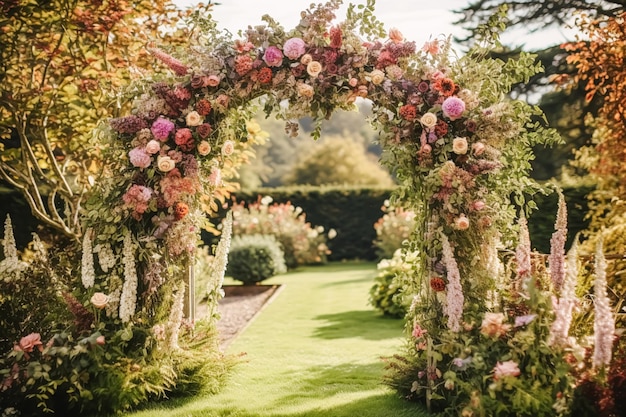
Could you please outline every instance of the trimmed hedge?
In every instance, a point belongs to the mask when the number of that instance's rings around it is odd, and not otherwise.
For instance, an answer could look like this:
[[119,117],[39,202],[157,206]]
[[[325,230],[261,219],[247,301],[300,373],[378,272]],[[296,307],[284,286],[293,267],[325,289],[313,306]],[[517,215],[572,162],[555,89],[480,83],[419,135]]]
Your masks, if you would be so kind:
[[[337,236],[326,243],[332,252],[327,259],[332,261],[345,260],[379,260],[373,242],[376,238],[374,225],[383,215],[382,207],[386,199],[390,198],[393,190],[388,188],[362,188],[350,186],[327,186],[317,187],[298,187],[268,188],[245,192],[239,191],[232,197],[239,202],[252,203],[257,201],[260,196],[270,195],[275,203],[284,203],[289,201],[294,205],[302,208],[308,222],[315,226],[323,226],[327,232],[333,227],[337,232]],[[542,253],[549,253],[551,236],[553,232],[557,209],[558,197],[556,192],[546,196],[538,194],[534,197],[539,208],[529,218],[529,232],[533,248]],[[567,204],[568,214],[568,247],[576,234],[587,227],[588,223],[585,219],[587,211],[587,196],[593,189],[589,187],[568,187],[563,190]]]

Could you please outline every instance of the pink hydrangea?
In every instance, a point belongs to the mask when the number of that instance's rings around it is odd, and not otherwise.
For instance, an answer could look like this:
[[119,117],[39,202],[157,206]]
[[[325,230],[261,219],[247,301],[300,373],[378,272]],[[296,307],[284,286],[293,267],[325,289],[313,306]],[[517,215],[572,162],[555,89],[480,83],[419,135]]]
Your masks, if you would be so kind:
[[283,54],[280,49],[275,46],[271,46],[266,49],[263,58],[264,62],[269,66],[273,67],[277,67],[281,65],[283,60]]
[[160,117],[152,123],[151,131],[154,137],[163,142],[168,140],[169,134],[173,131],[175,126],[173,122],[165,118]]
[[146,168],[150,166],[152,161],[151,160],[151,156],[147,153],[145,149],[141,147],[136,147],[129,152],[129,158],[132,165],[138,168]]
[[289,39],[284,43],[283,48],[284,55],[293,60],[297,59],[305,53],[305,48],[306,46],[304,41],[300,38],[295,37]]
[[457,97],[452,96],[445,99],[442,104],[442,110],[445,116],[452,120],[458,119],[462,115],[465,110],[465,105],[464,101]]

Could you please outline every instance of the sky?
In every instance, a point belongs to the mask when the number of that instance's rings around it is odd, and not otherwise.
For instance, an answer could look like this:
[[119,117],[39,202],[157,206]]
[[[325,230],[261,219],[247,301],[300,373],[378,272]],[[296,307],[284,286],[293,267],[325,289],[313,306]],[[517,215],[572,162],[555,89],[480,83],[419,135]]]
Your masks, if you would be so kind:
[[[375,15],[384,25],[386,29],[398,28],[408,40],[416,41],[418,46],[432,38],[450,35],[465,35],[463,29],[453,24],[460,17],[452,11],[468,4],[468,0],[377,0],[375,4]],[[214,6],[212,15],[219,29],[227,29],[234,34],[250,25],[263,24],[261,17],[265,14],[269,15],[289,30],[298,24],[301,11],[308,9],[311,3],[324,3],[326,0],[213,0],[220,4]],[[502,37],[502,42],[512,46],[517,46],[523,42],[528,49],[545,47],[547,43],[553,45],[574,39],[574,31],[563,28],[554,28],[532,35],[517,32]],[[344,0],[343,5],[336,14],[338,22],[344,19],[348,4],[366,4],[366,0]],[[195,0],[173,0],[178,6],[187,7],[199,3]]]

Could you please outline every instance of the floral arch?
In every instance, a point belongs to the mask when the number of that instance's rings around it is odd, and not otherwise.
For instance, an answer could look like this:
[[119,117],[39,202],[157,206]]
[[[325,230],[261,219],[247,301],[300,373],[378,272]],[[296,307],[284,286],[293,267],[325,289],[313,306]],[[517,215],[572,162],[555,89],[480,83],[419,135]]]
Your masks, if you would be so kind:
[[[333,0],[303,13],[299,26],[288,31],[267,16],[265,26],[247,29],[239,40],[223,36],[206,22],[206,35],[177,59],[154,46],[149,50],[173,71],[167,79],[143,79],[129,90],[135,101],[129,114],[112,120],[98,132],[97,144],[111,161],[108,176],[88,203],[85,220],[82,301],[103,305],[99,330],[132,346],[173,351],[180,349],[187,268],[197,242],[200,229],[224,191],[222,176],[247,157],[246,149],[259,132],[250,123],[249,103],[262,96],[266,113],[276,112],[286,123],[286,130],[296,136],[299,117],[312,116],[320,125],[335,109],[351,109],[359,96],[373,101],[372,121],[384,149],[382,163],[391,168],[400,182],[394,199],[418,213],[419,224],[405,252],[405,262],[412,265],[411,274],[404,279],[404,293],[414,301],[406,320],[415,362],[434,375],[410,390],[429,404],[445,397],[451,409],[457,410],[473,401],[460,373],[442,375],[437,363],[458,357],[449,339],[465,336],[487,311],[501,311],[509,283],[497,253],[518,243],[519,221],[528,207],[524,199],[540,188],[528,178],[532,146],[557,141],[555,133],[538,123],[539,109],[505,97],[511,86],[538,71],[531,56],[522,53],[517,60],[505,62],[486,56],[497,39],[481,38],[469,53],[456,58],[448,40],[431,40],[421,48],[395,30],[386,31],[369,8],[349,7],[345,21],[336,24],[334,13],[342,2]],[[215,256],[216,278],[209,290],[216,304],[226,261],[229,233],[227,223]],[[546,385],[553,403],[565,380],[554,378]]]

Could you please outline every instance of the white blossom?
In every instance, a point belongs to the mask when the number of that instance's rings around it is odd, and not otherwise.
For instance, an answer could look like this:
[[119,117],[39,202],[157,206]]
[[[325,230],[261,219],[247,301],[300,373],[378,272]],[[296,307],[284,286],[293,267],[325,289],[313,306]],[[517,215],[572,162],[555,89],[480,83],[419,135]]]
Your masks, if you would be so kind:
[[576,295],[576,288],[578,272],[578,264],[577,260],[578,254],[578,246],[575,240],[567,255],[567,260],[565,277],[561,291],[560,298],[554,296],[552,301],[555,318],[551,326],[550,335],[548,343],[551,345],[566,346],[572,341],[568,336],[572,320],[573,312],[579,301]]
[[166,329],[169,337],[168,344],[170,349],[179,349],[178,340],[180,327],[182,323],[184,312],[183,313],[185,296],[186,290],[186,286],[184,281],[181,281],[174,294],[171,308]]
[[138,281],[134,255],[134,246],[132,242],[130,234],[127,234],[124,240],[123,254],[124,276],[124,282],[120,299],[119,316],[122,322],[128,322],[135,313],[137,300],[137,289]]
[[89,288],[93,286],[95,282],[95,277],[94,262],[91,235],[92,230],[88,229],[84,235],[82,246],[81,278],[83,286],[86,288]]

